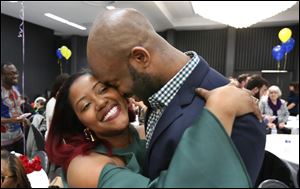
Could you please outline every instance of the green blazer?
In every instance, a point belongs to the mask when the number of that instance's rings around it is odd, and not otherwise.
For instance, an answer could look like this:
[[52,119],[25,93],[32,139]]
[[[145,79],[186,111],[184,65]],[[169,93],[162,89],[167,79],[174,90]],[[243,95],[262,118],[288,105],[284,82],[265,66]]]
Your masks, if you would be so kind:
[[188,128],[183,135],[172,159],[169,168],[161,172],[158,178],[151,181],[140,174],[140,166],[134,153],[128,151],[119,153],[115,149],[114,153],[124,158],[127,163],[127,167],[117,167],[110,164],[106,165],[100,175],[98,187],[113,188],[133,188],[137,187],[141,188],[156,187],[178,187],[182,188],[201,187],[218,187],[222,188],[227,187],[251,187],[251,182],[243,162],[237,150],[218,119],[210,112],[205,108],[199,117],[192,127]]

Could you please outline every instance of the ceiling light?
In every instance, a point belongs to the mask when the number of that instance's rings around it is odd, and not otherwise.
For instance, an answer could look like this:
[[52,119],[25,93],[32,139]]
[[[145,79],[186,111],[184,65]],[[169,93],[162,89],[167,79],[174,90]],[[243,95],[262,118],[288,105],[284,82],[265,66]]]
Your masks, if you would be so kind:
[[285,70],[261,70],[262,73],[286,73],[289,71]]
[[45,13],[44,15],[55,20],[66,24],[81,30],[86,30],[87,28],[77,24],[69,21],[60,17],[57,16],[50,13]]
[[207,19],[231,26],[237,28],[243,28],[248,27],[254,24],[276,15],[285,10],[291,7],[297,3],[297,1],[192,1],[192,6],[195,13],[200,15]]
[[111,10],[115,9],[115,7],[113,6],[106,6],[106,9]]
[[83,1],[83,3],[93,6],[104,7],[112,4],[116,2],[114,1]]

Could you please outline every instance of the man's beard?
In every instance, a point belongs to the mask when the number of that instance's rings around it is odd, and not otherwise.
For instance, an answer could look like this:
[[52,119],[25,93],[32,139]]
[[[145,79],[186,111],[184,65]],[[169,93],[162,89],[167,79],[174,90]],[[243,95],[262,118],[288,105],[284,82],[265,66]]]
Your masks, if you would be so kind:
[[13,79],[9,78],[10,79],[6,79],[6,84],[10,86],[13,86],[18,84],[18,80],[16,79],[17,80]]
[[155,84],[155,79],[148,75],[144,73],[140,73],[135,70],[130,64],[126,64],[128,65],[128,69],[130,73],[133,83],[132,89],[133,93],[145,103],[147,103],[149,97],[159,90],[160,88],[156,82]]

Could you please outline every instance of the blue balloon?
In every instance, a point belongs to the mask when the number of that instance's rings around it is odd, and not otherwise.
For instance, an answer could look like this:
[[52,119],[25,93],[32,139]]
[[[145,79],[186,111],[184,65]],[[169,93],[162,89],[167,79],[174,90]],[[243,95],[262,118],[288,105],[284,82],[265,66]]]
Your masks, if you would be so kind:
[[272,51],[273,58],[278,61],[279,61],[283,58],[286,51],[285,48],[284,48],[280,45],[278,45],[274,47]]
[[62,59],[63,57],[59,48],[56,50],[56,55],[58,59]]
[[295,40],[291,37],[287,42],[283,43],[282,42],[282,47],[284,47],[285,48],[285,52],[288,53],[293,49],[295,44]]

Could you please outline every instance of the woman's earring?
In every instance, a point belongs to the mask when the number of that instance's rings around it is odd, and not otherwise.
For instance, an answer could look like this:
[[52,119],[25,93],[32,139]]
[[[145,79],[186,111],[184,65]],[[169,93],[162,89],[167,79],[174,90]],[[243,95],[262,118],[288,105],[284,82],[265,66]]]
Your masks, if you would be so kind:
[[94,142],[95,140],[90,130],[88,129],[90,128],[85,128],[84,131],[85,139],[89,141]]

